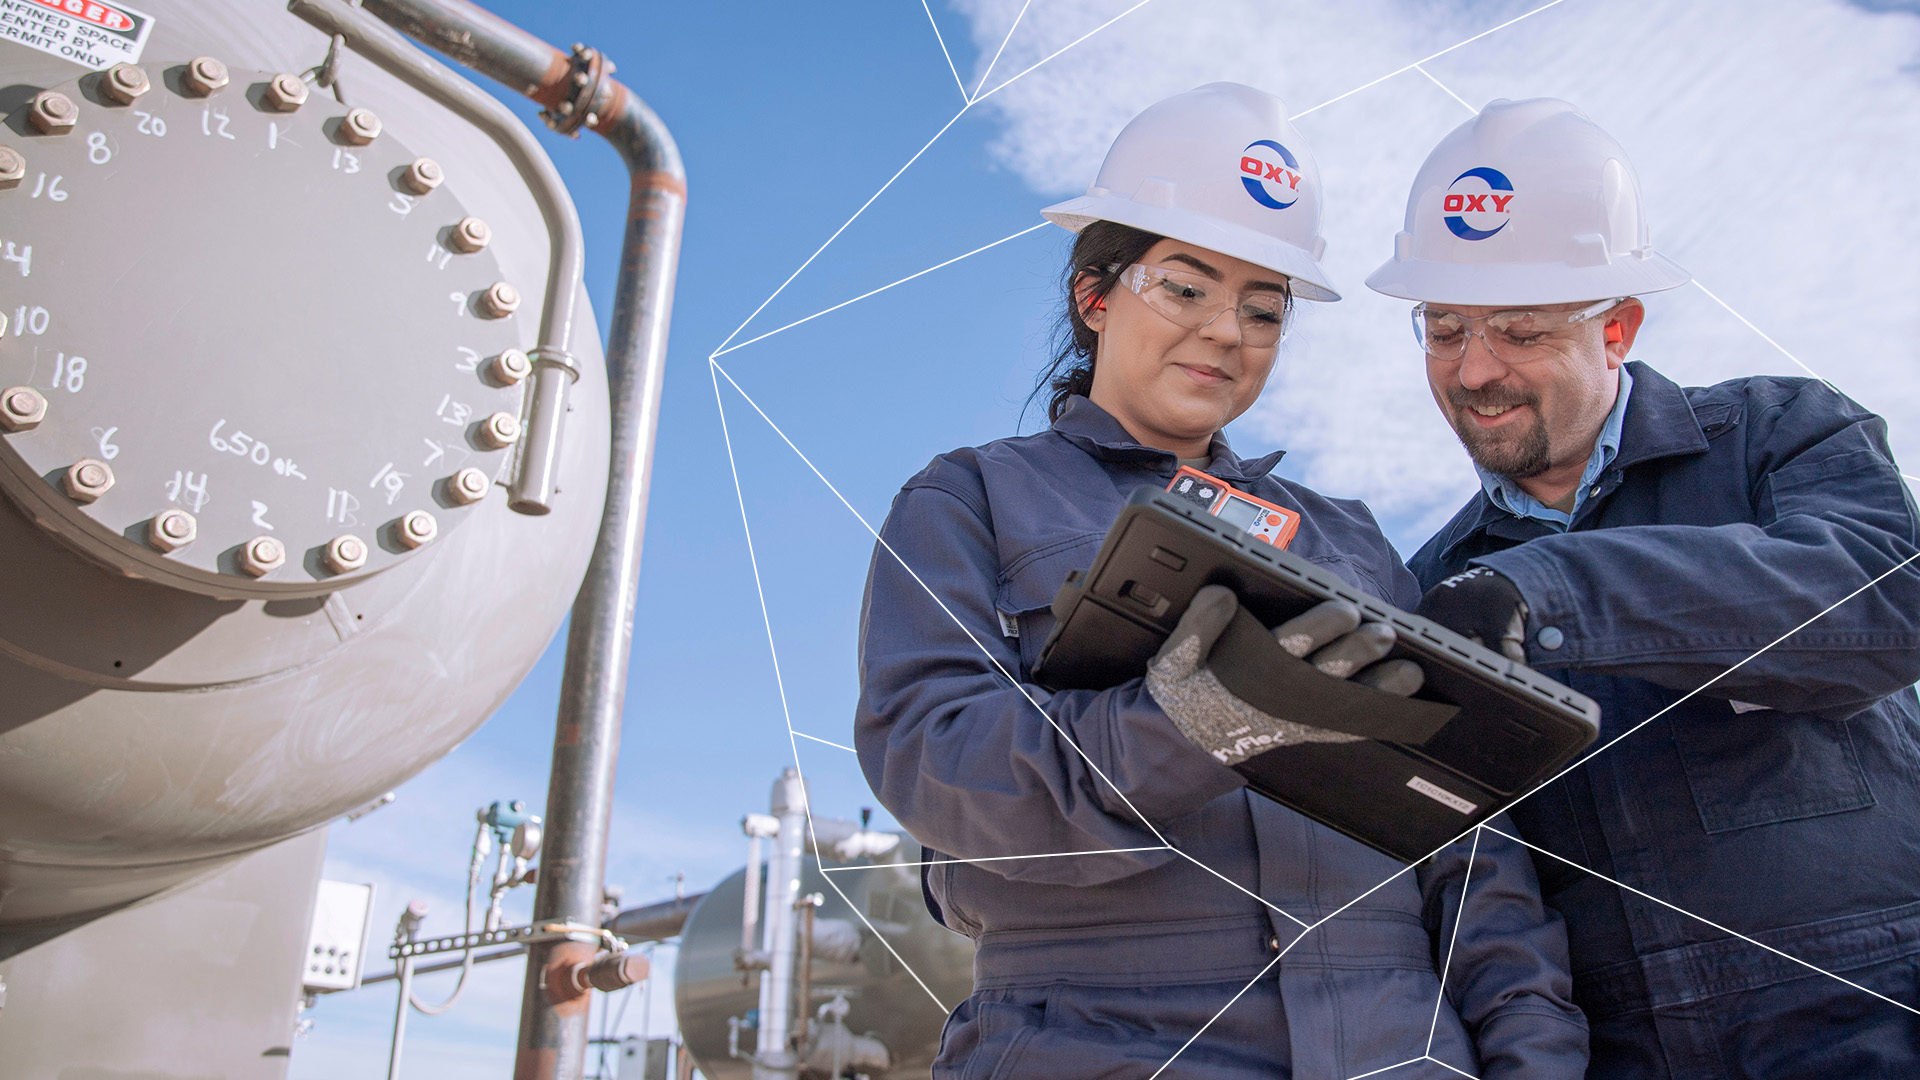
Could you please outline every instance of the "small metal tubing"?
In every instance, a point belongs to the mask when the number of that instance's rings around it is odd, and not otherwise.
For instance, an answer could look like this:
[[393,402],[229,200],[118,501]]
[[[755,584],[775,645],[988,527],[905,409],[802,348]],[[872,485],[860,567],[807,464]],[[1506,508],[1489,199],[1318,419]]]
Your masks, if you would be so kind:
[[280,112],[293,112],[300,108],[308,99],[308,90],[304,81],[298,75],[283,73],[272,77],[267,84],[262,99],[264,105],[270,110]]
[[100,92],[108,99],[120,105],[128,105],[148,91],[151,84],[144,70],[132,64],[120,63],[109,68],[102,76],[99,83]]
[[200,56],[186,64],[182,76],[182,85],[190,96],[207,97],[228,85],[230,76],[227,67],[219,60],[210,56]]
[[105,462],[90,458],[83,458],[71,465],[62,477],[62,485],[68,496],[76,502],[85,504],[94,502],[112,488],[114,481],[112,470]]
[[152,547],[163,552],[171,552],[192,543],[197,537],[197,522],[193,515],[184,510],[175,508],[166,510],[155,516],[149,524],[147,539]]
[[71,131],[78,120],[78,109],[74,102],[64,94],[50,90],[37,93],[29,103],[28,122],[33,129],[44,135],[60,135]]
[[32,430],[44,420],[47,412],[47,400],[36,389],[24,386],[15,386],[0,392],[0,428],[11,433]]

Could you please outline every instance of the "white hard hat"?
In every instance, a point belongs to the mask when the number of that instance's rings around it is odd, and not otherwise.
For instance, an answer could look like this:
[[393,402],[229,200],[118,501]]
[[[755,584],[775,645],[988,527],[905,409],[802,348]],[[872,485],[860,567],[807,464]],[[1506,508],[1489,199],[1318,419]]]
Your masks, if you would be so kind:
[[1619,144],[1571,104],[1550,97],[1519,101],[1497,100],[1443,138],[1417,173],[1408,202],[1404,230],[1395,237],[1394,257],[1370,274],[1365,284],[1379,292],[1404,299],[1463,305],[1528,305],[1588,301],[1671,289],[1690,281],[1688,272],[1653,250],[1636,173]]
[[1279,99],[1241,83],[1212,83],[1153,104],[1129,122],[1114,141],[1088,194],[1045,208],[1043,217],[1076,233],[1097,220],[1110,221],[1193,244],[1276,271],[1290,279],[1295,297],[1328,302],[1340,299],[1318,264],[1325,243],[1319,233],[1321,202],[1318,167]]

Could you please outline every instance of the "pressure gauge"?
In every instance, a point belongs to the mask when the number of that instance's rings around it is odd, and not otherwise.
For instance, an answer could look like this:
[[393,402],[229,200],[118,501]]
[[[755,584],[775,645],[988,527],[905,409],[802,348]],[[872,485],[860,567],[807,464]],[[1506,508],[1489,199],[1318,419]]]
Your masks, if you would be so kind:
[[291,74],[231,70],[205,58],[182,64],[122,65],[43,92],[13,115],[0,144],[0,487],[43,526],[119,571],[214,597],[317,596],[421,554],[457,528],[511,469],[535,320],[489,247],[490,229],[460,205],[459,182],[365,109],[350,109]]

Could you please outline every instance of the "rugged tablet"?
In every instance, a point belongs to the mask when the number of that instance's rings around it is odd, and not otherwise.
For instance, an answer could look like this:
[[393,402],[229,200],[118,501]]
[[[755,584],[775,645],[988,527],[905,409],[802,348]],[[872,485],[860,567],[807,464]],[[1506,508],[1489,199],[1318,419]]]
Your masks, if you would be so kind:
[[[1250,702],[1282,708],[1311,698],[1317,715],[1288,718],[1367,736],[1365,741],[1284,746],[1235,765],[1254,790],[1404,862],[1419,860],[1553,774],[1596,738],[1600,711],[1592,700],[1428,620],[1396,609],[1298,556],[1249,535],[1198,506],[1146,487],[1135,493],[1110,530],[1090,569],[1071,573],[1052,604],[1058,625],[1044,644],[1033,676],[1049,689],[1106,688],[1142,674],[1199,587],[1218,583],[1233,588],[1260,628],[1274,626],[1325,600],[1340,599],[1359,605],[1367,619],[1391,624],[1400,636],[1390,656],[1417,661],[1426,672],[1425,686],[1412,700],[1319,674],[1303,663],[1290,686],[1228,686]],[[1216,649],[1278,649],[1270,635],[1235,627],[1223,636]]]

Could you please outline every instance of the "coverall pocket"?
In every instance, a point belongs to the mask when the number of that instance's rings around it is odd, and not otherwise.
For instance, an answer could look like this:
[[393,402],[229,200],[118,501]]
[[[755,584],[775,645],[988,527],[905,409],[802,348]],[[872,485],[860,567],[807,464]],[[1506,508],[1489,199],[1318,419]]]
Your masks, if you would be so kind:
[[1051,605],[1069,572],[1090,567],[1104,537],[1104,533],[1087,533],[1067,536],[1036,547],[1014,560],[1003,574],[996,593],[996,607],[1001,616],[1003,636],[1008,628],[1017,628],[1023,679],[1037,662],[1040,650],[1054,626]]
[[1044,1002],[1031,1005],[995,999],[1006,995],[1007,991],[989,991],[965,1001],[950,1018],[943,1036],[942,1050],[932,1069],[933,1080],[1000,1080],[1021,1075],[1017,1070],[1025,1047],[1040,1027],[1045,1015]]
[[1675,742],[1704,830],[1710,834],[1867,808],[1876,802],[1853,745],[1849,723],[1769,712],[1735,715],[1727,705],[1676,719],[1673,728]]

